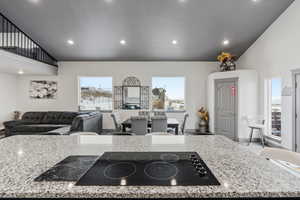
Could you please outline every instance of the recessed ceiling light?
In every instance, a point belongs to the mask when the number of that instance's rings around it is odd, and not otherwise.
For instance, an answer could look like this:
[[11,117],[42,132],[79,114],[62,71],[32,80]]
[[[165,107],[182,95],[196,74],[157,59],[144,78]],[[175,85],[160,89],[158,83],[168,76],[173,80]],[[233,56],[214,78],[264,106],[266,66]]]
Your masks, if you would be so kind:
[[27,0],[31,3],[37,3],[41,0]]
[[126,45],[126,41],[124,40],[120,40],[120,44],[122,45]]
[[66,42],[70,45],[74,45],[75,44],[73,40],[70,39]]
[[188,1],[186,0],[177,0],[181,3],[184,3]]
[[229,46],[230,41],[226,39],[223,41],[223,45],[227,46],[228,44]]
[[172,44],[175,45],[179,44],[178,43],[178,41],[176,40],[172,40]]
[[112,0],[103,0],[107,3],[112,3],[114,1]]
[[17,152],[19,156],[23,155],[23,151],[21,150],[20,150]]
[[259,2],[259,0],[251,0],[254,2]]
[[21,75],[25,73],[24,72],[23,70],[19,70],[18,73],[19,74]]

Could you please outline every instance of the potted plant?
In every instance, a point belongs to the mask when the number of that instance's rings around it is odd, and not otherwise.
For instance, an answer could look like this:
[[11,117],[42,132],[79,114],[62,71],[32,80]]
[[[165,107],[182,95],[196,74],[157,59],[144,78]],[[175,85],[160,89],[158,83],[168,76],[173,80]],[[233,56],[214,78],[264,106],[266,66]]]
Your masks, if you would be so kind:
[[199,124],[199,132],[205,134],[203,133],[207,133],[209,132],[208,127],[209,129],[209,115],[207,110],[203,107],[201,107],[198,111],[198,115],[200,119]]
[[235,62],[236,60],[236,56],[229,53],[223,52],[217,57],[217,58],[221,64],[220,65],[220,71],[224,72],[225,71],[232,71],[236,70],[236,66]]

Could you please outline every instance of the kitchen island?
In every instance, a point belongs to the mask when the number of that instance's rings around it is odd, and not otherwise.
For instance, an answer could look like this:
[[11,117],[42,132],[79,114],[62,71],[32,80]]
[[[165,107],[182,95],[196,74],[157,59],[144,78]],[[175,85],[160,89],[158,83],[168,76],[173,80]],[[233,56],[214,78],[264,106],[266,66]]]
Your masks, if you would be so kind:
[[[51,198],[156,198],[223,198],[264,197],[300,197],[300,179],[265,159],[247,150],[247,148],[237,144],[222,136],[206,135],[208,136],[16,136],[10,137],[0,140],[0,198],[10,198],[14,197],[19,198],[40,198],[44,197]],[[222,185],[216,186],[98,186],[75,186],[75,182],[35,182],[34,179],[57,163],[69,156],[74,155],[88,155],[100,156],[107,151],[112,152],[197,152]]]

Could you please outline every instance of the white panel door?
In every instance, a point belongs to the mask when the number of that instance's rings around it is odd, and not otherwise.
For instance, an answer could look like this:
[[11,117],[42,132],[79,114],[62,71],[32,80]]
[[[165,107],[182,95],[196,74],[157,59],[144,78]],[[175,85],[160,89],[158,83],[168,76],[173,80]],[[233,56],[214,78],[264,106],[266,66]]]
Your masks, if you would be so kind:
[[237,118],[237,97],[238,93],[237,88],[237,79],[224,79],[220,80],[216,80],[215,85],[215,130],[216,134],[224,135],[225,136],[233,140],[237,140],[237,136],[236,130],[237,124],[236,116]]
[[296,76],[296,139],[295,137],[296,141],[296,145],[297,147],[296,151],[299,152],[300,152],[300,74],[299,74],[297,75]]

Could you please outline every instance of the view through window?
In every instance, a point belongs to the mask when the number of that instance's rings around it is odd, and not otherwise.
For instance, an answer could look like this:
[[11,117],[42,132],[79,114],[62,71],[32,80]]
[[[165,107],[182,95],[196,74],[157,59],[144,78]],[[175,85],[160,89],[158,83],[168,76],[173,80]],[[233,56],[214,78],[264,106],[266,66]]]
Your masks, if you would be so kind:
[[271,97],[272,95],[271,102],[271,113],[272,119],[271,123],[272,129],[272,135],[276,136],[281,137],[281,103],[282,105],[281,96],[281,79],[279,78],[273,78],[271,81]]
[[107,111],[112,110],[112,96],[113,98],[112,91],[112,77],[81,77],[79,78],[80,86],[80,109],[83,110],[103,110]]
[[183,77],[153,77],[152,80],[152,109],[155,110],[178,111],[182,111],[185,110],[185,78]]

